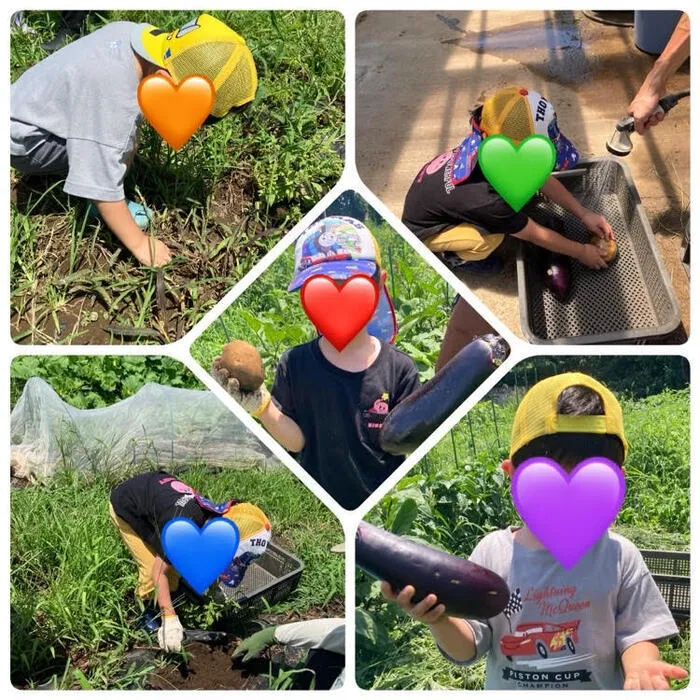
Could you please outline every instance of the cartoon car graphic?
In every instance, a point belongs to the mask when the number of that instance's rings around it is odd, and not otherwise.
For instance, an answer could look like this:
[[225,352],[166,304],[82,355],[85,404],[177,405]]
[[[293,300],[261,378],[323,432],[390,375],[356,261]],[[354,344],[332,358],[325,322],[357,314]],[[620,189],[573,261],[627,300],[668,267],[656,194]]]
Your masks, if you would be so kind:
[[504,635],[500,641],[501,653],[511,661],[513,656],[527,656],[538,654],[543,658],[547,658],[550,653],[561,651],[567,647],[571,654],[575,654],[575,645],[578,641],[578,628],[581,620],[574,621],[557,624],[545,622],[537,622],[518,625],[515,632],[509,635]]

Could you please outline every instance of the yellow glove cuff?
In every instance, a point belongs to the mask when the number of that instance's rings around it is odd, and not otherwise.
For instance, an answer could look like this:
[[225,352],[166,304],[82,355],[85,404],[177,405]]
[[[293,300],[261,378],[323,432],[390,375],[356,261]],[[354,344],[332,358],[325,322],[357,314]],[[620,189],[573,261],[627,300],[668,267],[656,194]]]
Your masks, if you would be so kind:
[[262,401],[260,407],[256,411],[251,414],[254,418],[259,418],[268,406],[271,400],[271,395],[263,383],[260,389],[262,395]]

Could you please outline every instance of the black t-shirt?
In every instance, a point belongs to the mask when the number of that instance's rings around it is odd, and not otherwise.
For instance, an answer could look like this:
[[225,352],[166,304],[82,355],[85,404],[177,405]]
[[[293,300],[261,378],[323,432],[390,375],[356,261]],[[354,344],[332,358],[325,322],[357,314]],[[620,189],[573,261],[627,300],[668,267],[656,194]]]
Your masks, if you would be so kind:
[[116,515],[126,521],[143,540],[165,559],[160,538],[161,532],[168,521],[176,517],[187,517],[201,528],[209,518],[209,514],[197,503],[190,487],[164,471],[157,471],[138,475],[113,488],[110,495],[110,500]]
[[528,218],[524,211],[515,212],[486,180],[477,162],[468,178],[456,187],[451,180],[452,165],[457,149],[439,155],[423,167],[412,184],[406,196],[402,218],[403,223],[422,240],[463,223],[474,224],[486,233],[501,234],[519,233],[527,224]]
[[360,372],[348,372],[333,365],[325,358],[319,346],[319,338],[285,352],[278,363],[272,394],[281,411],[297,423],[305,438],[305,445],[298,459],[303,468],[343,507],[350,510],[359,506],[403,461],[403,457],[389,455],[380,448],[378,434],[386,416],[393,407],[419,387],[420,380],[413,360],[390,344],[383,343],[378,356],[367,370]]

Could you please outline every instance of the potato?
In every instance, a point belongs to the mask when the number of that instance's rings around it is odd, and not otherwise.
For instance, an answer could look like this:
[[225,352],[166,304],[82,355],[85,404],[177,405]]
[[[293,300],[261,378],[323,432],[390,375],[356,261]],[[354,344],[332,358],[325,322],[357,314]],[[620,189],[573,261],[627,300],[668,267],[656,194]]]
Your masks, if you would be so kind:
[[227,369],[231,377],[237,379],[242,391],[248,392],[257,390],[264,383],[264,372],[262,359],[260,354],[256,348],[246,342],[238,340],[234,340],[223,346],[221,357],[221,366]]
[[610,263],[617,257],[618,251],[616,242],[612,239],[606,240],[595,235],[591,235],[588,242],[592,245],[598,247],[606,263]]

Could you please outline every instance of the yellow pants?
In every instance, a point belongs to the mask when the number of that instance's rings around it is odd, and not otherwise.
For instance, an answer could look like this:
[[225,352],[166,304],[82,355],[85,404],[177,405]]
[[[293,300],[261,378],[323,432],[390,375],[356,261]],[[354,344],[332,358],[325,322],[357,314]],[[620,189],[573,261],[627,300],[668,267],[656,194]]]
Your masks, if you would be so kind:
[[428,238],[424,242],[432,252],[454,252],[457,256],[466,261],[477,261],[486,259],[502,242],[505,234],[482,234],[477,227],[464,223]]
[[[119,533],[130,552],[138,568],[138,582],[135,592],[137,597],[145,599],[151,596],[155,591],[152,575],[152,569],[154,561],[158,554],[148,545],[144,542],[128,523],[116,515],[110,502],[109,510],[112,521],[118,529]],[[174,592],[177,588],[179,583],[179,576],[173,567],[169,567],[166,573],[170,591]]]

